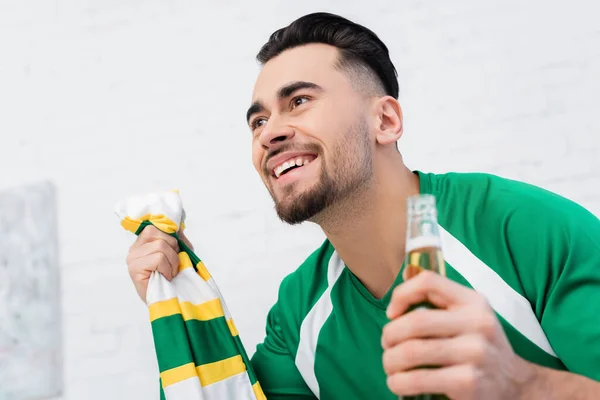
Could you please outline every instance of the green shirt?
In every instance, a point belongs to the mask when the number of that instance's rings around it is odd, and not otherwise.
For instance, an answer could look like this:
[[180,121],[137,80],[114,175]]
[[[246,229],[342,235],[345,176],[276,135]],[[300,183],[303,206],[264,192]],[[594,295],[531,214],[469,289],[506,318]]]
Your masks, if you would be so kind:
[[[580,206],[564,198],[537,187],[487,174],[466,173],[429,174],[417,172],[420,178],[420,192],[436,195],[439,221],[448,278],[474,289],[486,297],[496,313],[515,352],[531,362],[600,380],[600,220]],[[382,362],[381,331],[387,320],[385,313],[392,289],[381,299],[374,298],[344,264],[327,239],[301,266],[281,283],[278,300],[268,314],[265,341],[259,345],[251,361],[268,399],[398,399],[387,388]],[[401,284],[402,278],[400,273],[394,285]]]

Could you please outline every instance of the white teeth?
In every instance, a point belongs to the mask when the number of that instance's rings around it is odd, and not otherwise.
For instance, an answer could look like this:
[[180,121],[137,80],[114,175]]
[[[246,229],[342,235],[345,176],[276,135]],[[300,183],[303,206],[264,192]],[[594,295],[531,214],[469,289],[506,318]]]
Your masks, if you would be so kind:
[[297,166],[304,166],[310,163],[309,159],[307,159],[300,157],[295,158],[297,159],[293,159],[289,160],[278,166],[274,169],[274,173],[277,178],[279,178],[283,172],[292,167]]

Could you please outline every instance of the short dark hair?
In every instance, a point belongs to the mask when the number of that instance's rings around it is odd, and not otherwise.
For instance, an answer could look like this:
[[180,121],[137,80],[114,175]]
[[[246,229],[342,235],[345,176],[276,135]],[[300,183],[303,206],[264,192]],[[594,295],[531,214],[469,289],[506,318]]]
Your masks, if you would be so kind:
[[339,67],[352,69],[367,69],[378,80],[377,85],[382,87],[385,94],[398,98],[399,88],[396,69],[390,59],[387,47],[374,32],[363,26],[337,15],[322,12],[305,15],[295,20],[289,25],[274,32],[258,53],[256,58],[263,65],[284,51],[295,47],[313,43],[321,43],[330,45],[340,49]]

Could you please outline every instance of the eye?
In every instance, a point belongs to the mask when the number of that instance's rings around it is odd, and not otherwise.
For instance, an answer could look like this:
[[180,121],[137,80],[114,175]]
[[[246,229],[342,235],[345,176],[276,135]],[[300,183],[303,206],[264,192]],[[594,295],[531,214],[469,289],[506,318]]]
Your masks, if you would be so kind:
[[260,127],[264,126],[264,124],[268,121],[264,118],[260,117],[258,117],[251,122],[251,128],[253,131]]
[[298,107],[299,106],[309,101],[308,97],[304,96],[299,96],[292,99],[292,108]]

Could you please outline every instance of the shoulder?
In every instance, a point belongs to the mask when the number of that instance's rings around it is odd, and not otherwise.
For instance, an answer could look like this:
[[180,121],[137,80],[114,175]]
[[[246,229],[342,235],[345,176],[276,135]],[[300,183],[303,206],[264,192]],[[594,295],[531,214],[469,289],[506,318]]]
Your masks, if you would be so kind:
[[[532,184],[483,173],[451,173],[442,175],[425,175],[424,179],[431,181],[432,191],[438,200],[438,211],[440,224],[447,232],[448,242],[457,246],[449,246],[444,249],[446,256],[453,257],[452,265],[475,289],[490,290],[491,297],[501,292],[496,288],[506,288],[506,284],[514,291],[527,299],[539,321],[544,314],[551,295],[559,283],[572,282],[572,279],[591,282],[597,281],[600,271],[597,267],[600,262],[600,219],[577,203],[563,196]],[[576,288],[580,283],[564,287]],[[509,304],[506,299],[497,304]],[[495,274],[487,273],[490,268]]]
[[[432,192],[439,198],[441,211],[449,215],[459,213],[470,214],[482,221],[491,220],[504,222],[508,220],[515,222],[521,220],[527,223],[533,219],[548,226],[561,227],[566,228],[576,226],[581,223],[588,225],[597,225],[599,221],[597,217],[580,205],[565,197],[538,186],[528,183],[486,173],[453,173],[442,174],[423,174],[431,183]],[[530,224],[524,228],[537,230],[537,226]]]
[[431,180],[432,191],[439,200],[438,210],[440,225],[472,253],[497,273],[514,288],[531,299],[537,298],[540,305],[544,303],[542,297],[550,285],[560,277],[568,263],[584,263],[591,265],[600,259],[600,220],[592,213],[574,201],[536,185],[483,173],[451,173],[442,175],[432,175],[425,178]]

